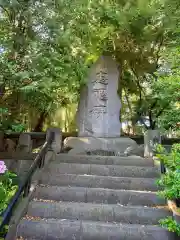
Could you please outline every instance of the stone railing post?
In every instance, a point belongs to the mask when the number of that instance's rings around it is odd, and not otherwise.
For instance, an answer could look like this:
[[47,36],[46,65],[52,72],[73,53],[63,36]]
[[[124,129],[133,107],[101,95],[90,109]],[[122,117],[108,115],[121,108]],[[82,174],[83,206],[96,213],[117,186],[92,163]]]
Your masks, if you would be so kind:
[[46,133],[46,140],[48,139],[51,132],[55,133],[54,134],[53,138],[54,138],[51,145],[48,150],[45,157],[45,165],[48,164],[50,160],[52,160],[55,156],[55,154],[57,154],[61,152],[62,146],[62,133],[61,129],[57,128],[49,128]]
[[16,151],[19,152],[28,153],[32,152],[32,142],[30,134],[26,133],[22,133],[19,138],[19,139]]
[[[31,153],[32,151],[32,144],[31,135],[27,133],[22,133],[19,138],[19,139],[16,151],[18,153],[22,153],[20,154],[27,153]],[[17,174],[22,178],[29,169],[34,159],[30,160],[26,160],[20,159],[15,163],[17,167],[13,166],[17,169]]]
[[57,128],[49,128],[47,131],[46,135],[46,139],[50,138],[49,137],[49,135],[52,131],[54,133],[54,137],[53,141],[51,145],[51,150],[55,153],[57,154],[61,152],[62,146],[62,133],[61,129]]
[[155,148],[154,150],[156,144],[161,144],[161,135],[159,130],[147,130],[144,135],[144,157],[153,157]]

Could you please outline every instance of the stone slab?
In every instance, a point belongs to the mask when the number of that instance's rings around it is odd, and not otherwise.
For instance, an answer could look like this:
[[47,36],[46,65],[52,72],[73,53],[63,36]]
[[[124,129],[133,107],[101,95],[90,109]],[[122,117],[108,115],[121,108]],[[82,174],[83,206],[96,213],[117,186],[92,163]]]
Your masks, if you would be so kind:
[[28,240],[32,239],[45,240],[71,240],[69,239],[79,240],[80,238],[80,232],[81,226],[80,222],[76,221],[77,222],[66,220],[56,220],[58,219],[50,220],[38,220],[29,221],[31,220],[22,219],[18,227],[17,236],[19,237],[23,237],[23,239],[28,239]]
[[64,174],[60,174],[56,175],[56,174],[49,172],[44,173],[46,174],[42,174],[40,181],[41,184],[52,185],[66,186],[83,187],[103,188],[116,189],[133,190],[137,190],[144,191],[142,190],[152,191],[156,191],[159,189],[156,183],[156,179],[154,178],[136,178],[118,177],[87,175]]
[[72,187],[66,186],[68,187],[50,186],[39,186],[36,190],[34,194],[34,198],[39,199],[51,200],[56,201],[78,202],[82,202],[101,203],[112,204],[131,205],[136,206],[140,205],[145,206],[154,206],[156,205],[161,206],[165,206],[167,202],[163,199],[157,196],[158,195],[154,192],[143,191],[123,190],[112,189],[98,188]]
[[23,219],[20,223],[18,229],[17,237],[22,236],[24,239],[29,240],[35,239],[42,240],[77,240],[83,239],[84,240],[121,240],[119,239],[128,240],[175,240],[174,234],[169,232],[161,227],[149,225],[129,224],[106,223],[102,222],[83,221],[60,219],[61,220],[56,219],[34,220],[29,220]]
[[123,138],[125,137],[119,138],[103,138],[85,137],[69,137],[64,140],[64,147],[67,148],[78,149],[79,152],[98,150],[114,151],[118,153],[124,153],[125,150],[129,147],[137,147],[137,143],[133,140],[129,138]]
[[126,156],[129,156],[134,155],[144,157],[144,144],[143,144],[139,146],[132,146],[127,148],[124,153],[125,153]]
[[129,156],[125,157],[113,156],[104,156],[80,155],[62,154],[57,154],[55,157],[55,161],[52,162],[55,163],[59,164],[60,162],[63,163],[77,163],[88,164],[107,165],[113,165],[132,166],[154,166],[154,163],[152,159],[150,159],[146,158],[146,159],[139,156]]
[[160,172],[158,168],[159,167],[153,167],[127,166],[107,165],[88,164],[68,163],[61,163],[57,164],[51,163],[46,169],[46,170],[55,174],[78,174],[76,175],[83,174],[89,175],[104,176],[108,176],[129,177],[136,177],[151,178],[155,178],[160,176]]
[[97,221],[108,222],[117,222],[135,224],[158,224],[159,220],[167,216],[172,214],[168,211],[162,208],[162,209],[139,206],[126,206],[110,204],[83,203],[83,202],[79,203],[75,202],[52,202],[40,201],[36,200],[31,202],[28,207],[28,213],[27,211],[28,216],[44,218],[49,219],[49,218],[60,219],[83,220]]

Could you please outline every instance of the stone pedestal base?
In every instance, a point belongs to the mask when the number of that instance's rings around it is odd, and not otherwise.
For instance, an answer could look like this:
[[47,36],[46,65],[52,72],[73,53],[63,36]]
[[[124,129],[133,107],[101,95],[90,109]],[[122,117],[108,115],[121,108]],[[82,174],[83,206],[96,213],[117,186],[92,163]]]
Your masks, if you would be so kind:
[[72,148],[69,153],[72,154],[84,154],[89,151],[101,150],[106,151],[113,151],[120,154],[125,152],[125,150],[129,147],[136,147],[138,146],[136,142],[133,140],[129,138],[122,138],[124,137],[116,138],[105,138],[85,137],[69,137],[64,140],[64,147],[67,148]]

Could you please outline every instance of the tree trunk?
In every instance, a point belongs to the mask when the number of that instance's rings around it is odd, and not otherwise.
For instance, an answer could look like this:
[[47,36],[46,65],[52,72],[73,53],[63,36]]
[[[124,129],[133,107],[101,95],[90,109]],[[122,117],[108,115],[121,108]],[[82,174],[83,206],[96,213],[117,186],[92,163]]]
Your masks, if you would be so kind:
[[[120,62],[119,72],[120,76],[119,74],[118,88],[117,93],[118,93],[121,105],[120,111],[119,114],[119,120],[121,124],[122,122],[122,94],[123,88],[121,83],[123,76],[123,62],[122,60],[118,61]],[[123,134],[123,130],[121,126],[120,134],[122,135]]]
[[150,109],[149,113],[149,117],[150,127],[148,127],[152,130],[155,130],[156,126],[156,121],[154,120],[153,122],[152,112]]
[[43,126],[45,121],[48,114],[48,113],[44,111],[44,112],[41,113],[39,118],[33,131],[34,132],[42,132],[43,130]]

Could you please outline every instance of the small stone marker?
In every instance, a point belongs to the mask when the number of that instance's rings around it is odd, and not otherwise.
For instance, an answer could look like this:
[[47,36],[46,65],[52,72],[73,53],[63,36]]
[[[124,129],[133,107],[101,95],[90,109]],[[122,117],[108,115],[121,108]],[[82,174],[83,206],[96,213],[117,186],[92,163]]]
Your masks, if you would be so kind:
[[160,131],[158,130],[149,130],[145,132],[144,137],[144,151],[145,149],[144,156],[147,157],[153,157],[156,144],[160,144],[161,142],[161,138]]

